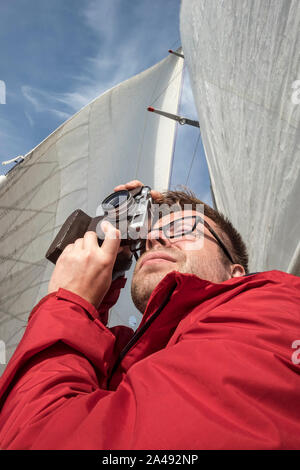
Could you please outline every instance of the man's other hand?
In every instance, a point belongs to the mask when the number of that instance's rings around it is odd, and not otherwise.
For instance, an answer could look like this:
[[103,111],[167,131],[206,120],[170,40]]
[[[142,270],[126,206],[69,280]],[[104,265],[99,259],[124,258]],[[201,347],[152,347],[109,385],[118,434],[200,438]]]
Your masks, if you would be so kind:
[[57,262],[49,283],[48,293],[55,292],[60,288],[66,289],[82,297],[92,304],[97,308],[103,299],[111,284],[112,278],[112,272],[116,257],[120,248],[120,232],[112,226],[109,222],[104,221],[101,227],[105,235],[105,239],[101,247],[98,246],[97,237],[96,233],[91,231],[86,232],[83,238],[79,238],[72,244],[68,245],[60,256]]

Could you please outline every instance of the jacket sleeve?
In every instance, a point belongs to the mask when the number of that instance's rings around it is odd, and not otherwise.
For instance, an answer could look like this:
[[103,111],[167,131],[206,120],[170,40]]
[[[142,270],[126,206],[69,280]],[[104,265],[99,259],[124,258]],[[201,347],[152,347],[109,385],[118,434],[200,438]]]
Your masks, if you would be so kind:
[[[121,350],[133,335],[133,330],[124,326],[109,329],[104,326],[107,322],[109,309],[118,299],[120,290],[126,282],[126,278],[119,278],[113,282],[101,305],[99,310],[79,296],[64,289],[46,296],[37,304],[30,314],[24,335],[8,364],[0,380],[0,448],[8,448],[27,421],[40,414],[41,410],[55,410],[68,398],[82,394],[101,388],[105,389],[107,376]],[[51,364],[51,372],[46,368]]]
[[120,277],[112,282],[111,286],[107,293],[103,299],[100,306],[98,310],[98,314],[101,321],[105,326],[107,325],[109,312],[110,308],[116,303],[119,297],[120,293],[120,289],[121,289],[125,286],[126,282],[126,278],[124,277]]

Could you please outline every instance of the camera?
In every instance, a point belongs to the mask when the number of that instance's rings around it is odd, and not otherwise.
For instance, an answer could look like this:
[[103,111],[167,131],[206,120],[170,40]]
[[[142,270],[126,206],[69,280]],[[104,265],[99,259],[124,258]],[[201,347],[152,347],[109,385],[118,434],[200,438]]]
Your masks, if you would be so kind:
[[93,222],[93,229],[95,229],[99,239],[104,239],[104,235],[101,229],[101,222],[105,219],[121,231],[121,245],[129,245],[132,251],[136,251],[138,247],[147,236],[150,226],[150,222],[152,211],[152,201],[150,193],[151,188],[147,186],[143,186],[130,191],[123,190],[113,193],[103,200],[103,202],[97,207],[96,217]]
[[[69,244],[74,243],[76,239],[83,237],[86,231],[93,231],[97,233],[99,247],[101,246],[105,237],[104,233],[101,229],[101,222],[105,219],[121,231],[121,246],[128,245],[137,260],[136,252],[144,247],[147,235],[150,225],[152,210],[151,188],[148,186],[142,186],[129,191],[123,190],[115,192],[106,197],[98,207],[96,213],[96,217],[92,218],[80,209],[75,210],[66,220],[50,246],[45,256],[50,261],[55,264],[65,247]],[[113,271],[113,279],[117,278],[130,268],[132,261],[132,254],[129,258],[128,255],[121,252],[117,256]]]

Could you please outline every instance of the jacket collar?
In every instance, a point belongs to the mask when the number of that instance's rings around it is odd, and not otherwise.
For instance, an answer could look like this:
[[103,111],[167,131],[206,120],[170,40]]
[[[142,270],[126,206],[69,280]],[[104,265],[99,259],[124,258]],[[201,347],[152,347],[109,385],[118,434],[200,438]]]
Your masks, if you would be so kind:
[[[116,388],[124,374],[132,365],[146,357],[162,349],[176,336],[180,335],[181,330],[185,328],[186,322],[191,323],[196,318],[201,321],[209,310],[228,300],[246,288],[245,284],[255,282],[254,275],[245,277],[233,278],[221,283],[213,283],[192,274],[184,274],[173,270],[163,278],[153,291],[150,297],[142,320],[135,334],[144,330],[130,346],[112,377],[112,389]],[[263,281],[266,282],[265,275]]]
[[[133,343],[122,360],[122,369],[127,370],[135,362],[165,347],[180,323],[198,306],[210,298],[215,297],[218,293],[226,288],[223,283],[219,284],[215,284],[209,281],[201,279],[195,275],[189,274],[183,274],[176,271],[172,271],[165,276],[156,287],[152,293],[149,300],[142,320],[135,334],[136,340],[133,337]],[[141,331],[142,335],[138,336]]]
[[170,291],[174,290],[171,300],[172,302],[176,301],[176,310],[180,310],[182,317],[196,306],[213,296],[217,295],[222,292],[232,288],[231,286],[236,284],[238,280],[243,278],[233,278],[227,281],[220,283],[214,283],[210,281],[202,279],[194,274],[181,273],[177,271],[172,271],[165,276],[154,289],[150,297],[141,322],[138,328],[140,328],[144,325],[160,306]]

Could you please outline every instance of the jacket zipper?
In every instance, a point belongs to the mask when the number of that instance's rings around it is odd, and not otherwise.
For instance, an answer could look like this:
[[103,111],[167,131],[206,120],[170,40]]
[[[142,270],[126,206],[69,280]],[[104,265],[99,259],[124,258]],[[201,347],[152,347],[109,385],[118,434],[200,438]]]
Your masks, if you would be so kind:
[[171,289],[166,297],[162,303],[157,309],[147,322],[136,332],[134,334],[130,340],[120,353],[119,356],[114,365],[107,383],[107,387],[109,387],[110,380],[118,367],[125,356],[133,346],[140,338],[154,321],[165,307],[169,301],[177,285],[176,283]]

